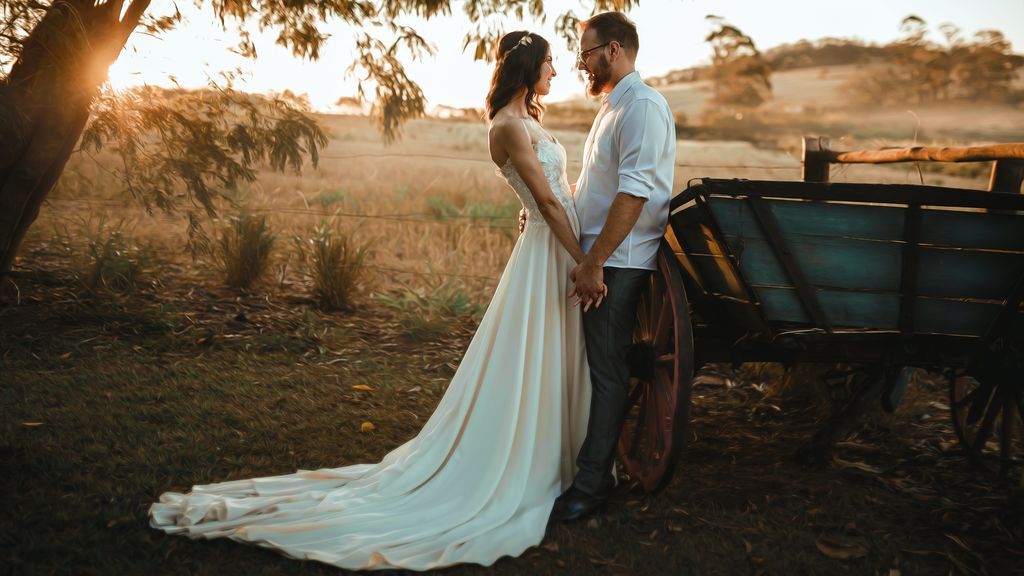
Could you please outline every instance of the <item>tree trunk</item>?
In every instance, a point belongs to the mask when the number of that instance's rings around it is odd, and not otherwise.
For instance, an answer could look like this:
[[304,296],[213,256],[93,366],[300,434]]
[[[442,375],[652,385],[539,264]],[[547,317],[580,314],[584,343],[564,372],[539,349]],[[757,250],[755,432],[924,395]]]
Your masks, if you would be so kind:
[[0,86],[0,232],[0,277],[8,274],[25,234],[38,215],[41,205],[58,180],[88,120],[91,104],[108,72],[151,0],[132,1],[122,18],[123,0],[112,0],[101,3],[96,0],[64,0],[53,4],[25,40],[22,52],[4,84]]

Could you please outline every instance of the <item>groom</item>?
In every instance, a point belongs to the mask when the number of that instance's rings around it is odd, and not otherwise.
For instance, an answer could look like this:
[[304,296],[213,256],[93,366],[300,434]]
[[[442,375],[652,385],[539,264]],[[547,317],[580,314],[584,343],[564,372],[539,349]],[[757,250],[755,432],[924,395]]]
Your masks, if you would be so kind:
[[[593,390],[587,435],[577,460],[579,470],[571,487],[556,500],[551,517],[557,521],[574,521],[603,506],[615,483],[612,470],[619,433],[628,407],[629,370],[625,358],[631,344],[637,303],[655,265],[659,243],[667,224],[675,161],[675,133],[673,117],[663,96],[642,81],[634,68],[639,42],[635,24],[620,13],[608,11],[582,22],[577,67],[588,74],[588,90],[592,96],[602,96],[603,104],[593,124],[584,149],[583,170],[575,188],[575,203],[581,227],[581,245],[587,256],[571,273],[576,295],[585,303],[604,301],[598,306],[585,308],[582,316]],[[608,288],[604,296],[602,284]]]

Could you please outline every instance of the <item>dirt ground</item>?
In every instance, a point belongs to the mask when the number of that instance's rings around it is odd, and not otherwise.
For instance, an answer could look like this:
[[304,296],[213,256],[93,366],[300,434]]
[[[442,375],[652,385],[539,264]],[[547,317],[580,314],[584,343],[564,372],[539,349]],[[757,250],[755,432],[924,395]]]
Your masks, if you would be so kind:
[[[195,542],[158,533],[147,526],[146,509],[161,491],[202,483],[376,460],[414,434],[430,414],[472,334],[472,320],[454,321],[450,331],[426,341],[405,338],[391,311],[369,302],[352,312],[327,314],[314,310],[308,300],[283,290],[241,294],[218,288],[182,267],[169,268],[158,287],[127,295],[84,292],[59,254],[38,250],[17,269],[0,313],[0,486],[7,511],[0,518],[0,563],[12,574],[328,574],[334,569],[227,541]],[[918,378],[894,415],[871,412],[852,436],[839,443],[826,467],[802,467],[792,455],[828,414],[813,382],[784,386],[762,378],[772,370],[711,366],[696,380],[687,449],[667,490],[651,497],[624,480],[604,512],[578,524],[550,526],[542,545],[488,568],[465,566],[445,570],[451,574],[1024,574],[1024,493],[1016,479],[1001,479],[968,466],[954,440],[944,385],[939,379]],[[367,421],[376,425],[371,433],[360,428]]]

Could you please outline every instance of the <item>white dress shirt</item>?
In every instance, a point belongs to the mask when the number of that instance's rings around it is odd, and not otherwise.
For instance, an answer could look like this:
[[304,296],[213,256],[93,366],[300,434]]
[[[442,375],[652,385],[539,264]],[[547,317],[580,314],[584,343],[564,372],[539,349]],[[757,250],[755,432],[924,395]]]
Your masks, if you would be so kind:
[[631,231],[604,264],[609,267],[624,268],[655,269],[658,245],[667,225],[675,162],[675,125],[669,106],[662,95],[644,83],[635,71],[622,78],[605,98],[584,147],[583,167],[575,193],[575,204],[581,227],[581,247],[588,253],[605,224],[610,206],[617,193],[626,193],[646,200],[638,220]]

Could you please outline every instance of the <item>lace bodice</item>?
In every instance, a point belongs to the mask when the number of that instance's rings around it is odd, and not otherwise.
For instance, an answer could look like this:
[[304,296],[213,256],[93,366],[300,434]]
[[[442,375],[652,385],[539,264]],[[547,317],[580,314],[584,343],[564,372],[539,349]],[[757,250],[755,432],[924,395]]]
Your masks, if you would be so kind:
[[[566,153],[564,147],[532,119],[524,121],[524,125],[531,138],[539,161],[553,192],[570,216],[575,221],[575,210],[569,184],[566,175]],[[529,188],[517,171],[509,158],[502,167],[496,170],[497,174],[503,177],[510,187],[514,190],[523,206],[527,209],[527,221],[543,223],[543,218],[537,209],[537,205]]]

